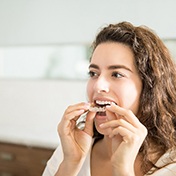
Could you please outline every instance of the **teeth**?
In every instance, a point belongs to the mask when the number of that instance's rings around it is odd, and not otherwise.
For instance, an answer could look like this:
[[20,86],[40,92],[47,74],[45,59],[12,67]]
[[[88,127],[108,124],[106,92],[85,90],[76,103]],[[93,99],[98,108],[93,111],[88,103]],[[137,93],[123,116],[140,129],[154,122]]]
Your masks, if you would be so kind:
[[109,105],[113,102],[108,101],[104,101],[96,100],[96,104],[101,105],[105,105],[109,104]]
[[105,101],[97,100],[94,102],[98,105],[102,105],[101,106],[105,105],[104,107],[97,107],[96,105],[92,107],[92,105],[89,109],[89,111],[96,112],[105,112],[106,110],[106,105],[110,105],[111,105],[112,102],[110,101]]
[[90,106],[89,111],[96,112],[105,112],[105,110],[106,112],[105,107],[91,107]]

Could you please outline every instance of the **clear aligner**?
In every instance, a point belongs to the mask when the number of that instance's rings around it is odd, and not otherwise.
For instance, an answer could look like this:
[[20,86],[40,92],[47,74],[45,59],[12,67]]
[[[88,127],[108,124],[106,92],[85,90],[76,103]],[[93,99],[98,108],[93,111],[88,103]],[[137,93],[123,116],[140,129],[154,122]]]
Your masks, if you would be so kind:
[[91,107],[90,106],[89,111],[94,112],[105,112],[106,110],[106,108],[104,107]]

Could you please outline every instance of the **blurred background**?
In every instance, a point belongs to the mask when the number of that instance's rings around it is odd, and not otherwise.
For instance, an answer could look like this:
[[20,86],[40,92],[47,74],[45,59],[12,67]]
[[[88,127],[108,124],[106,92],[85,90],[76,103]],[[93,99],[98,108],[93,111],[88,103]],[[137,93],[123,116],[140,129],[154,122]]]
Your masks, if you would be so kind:
[[[129,21],[136,25],[145,25],[153,29],[165,42],[171,51],[174,59],[175,58],[176,42],[176,21],[175,23],[176,15],[176,0],[109,0],[74,0],[76,1],[66,0],[0,0],[0,175],[6,176],[10,175],[29,175],[36,176],[41,174],[47,160],[55,148],[60,144],[57,132],[57,125],[66,107],[71,104],[77,103],[81,101],[86,101],[86,89],[87,67],[90,54],[90,46],[100,28],[110,23],[115,23],[123,21]],[[38,168],[34,167],[38,164]]]

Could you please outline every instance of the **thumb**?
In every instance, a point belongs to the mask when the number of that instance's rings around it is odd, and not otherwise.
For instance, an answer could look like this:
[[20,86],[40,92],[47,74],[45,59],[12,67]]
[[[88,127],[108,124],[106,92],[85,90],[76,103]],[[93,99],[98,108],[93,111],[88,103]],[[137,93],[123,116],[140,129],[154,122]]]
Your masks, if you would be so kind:
[[85,124],[84,132],[90,135],[91,136],[93,136],[93,127],[94,119],[96,112],[88,112],[87,115],[86,119]]

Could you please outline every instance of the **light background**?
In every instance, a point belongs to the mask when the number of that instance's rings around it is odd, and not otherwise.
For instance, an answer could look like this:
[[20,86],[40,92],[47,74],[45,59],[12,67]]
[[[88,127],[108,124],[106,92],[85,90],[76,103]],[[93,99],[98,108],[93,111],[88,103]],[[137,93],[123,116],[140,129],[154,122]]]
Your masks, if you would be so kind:
[[[21,46],[63,44],[84,44],[91,43],[99,29],[101,27],[109,23],[124,21],[129,21],[137,25],[146,25],[153,29],[161,38],[176,38],[176,25],[175,21],[176,17],[176,0],[98,0],[11,0],[0,0],[0,47]],[[13,79],[0,79],[0,140],[3,140],[31,145],[40,145],[48,147],[56,147],[59,142],[57,131],[57,125],[65,109],[68,105],[82,101],[86,101],[86,81],[80,81],[53,80]]]

